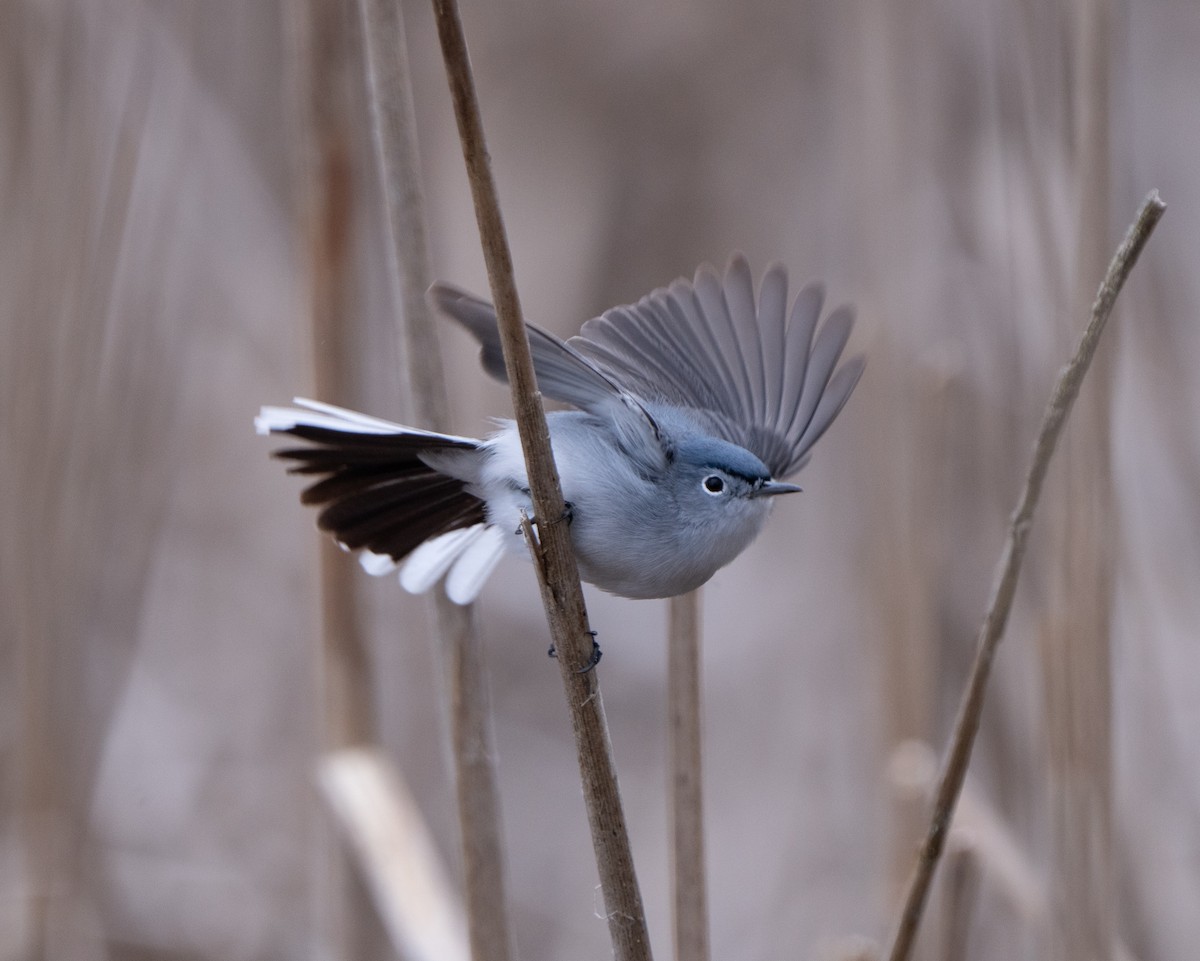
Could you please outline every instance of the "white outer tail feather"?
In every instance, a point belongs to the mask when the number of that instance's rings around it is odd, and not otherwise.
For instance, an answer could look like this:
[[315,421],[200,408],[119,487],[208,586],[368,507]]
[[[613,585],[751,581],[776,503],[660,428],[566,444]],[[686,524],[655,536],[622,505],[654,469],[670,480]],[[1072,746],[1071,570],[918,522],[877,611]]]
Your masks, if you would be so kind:
[[469,528],[455,530],[431,539],[420,545],[399,565],[391,557],[363,550],[358,558],[364,570],[373,576],[387,575],[399,567],[399,583],[408,592],[414,594],[425,593],[444,577],[447,596],[456,604],[465,605],[475,601],[486,581],[505,552],[504,539],[498,527],[477,523]]
[[[417,594],[426,592],[446,574],[446,593],[454,603],[464,605],[474,601],[504,552],[503,538],[498,528],[477,524],[430,539],[418,547],[400,564],[388,555],[365,550],[359,551],[359,562],[365,572],[373,576],[383,576],[400,568],[399,582],[406,591]],[[315,427],[353,434],[413,434],[445,438],[473,445],[480,442],[473,439],[417,429],[318,401],[297,397],[292,400],[296,407],[263,406],[254,421],[256,432],[262,435],[288,431],[299,426]]]
[[293,398],[294,407],[263,406],[254,421],[257,434],[265,435],[275,432],[284,432],[299,426],[317,427],[354,434],[407,434],[445,438],[449,440],[474,445],[480,442],[474,439],[424,430],[377,418],[348,409],[301,397]]
[[398,565],[396,561],[388,555],[376,553],[364,548],[359,555],[359,562],[364,571],[372,576],[382,576],[395,571]]
[[290,430],[298,426],[311,426],[349,433],[376,434],[402,433],[407,429],[402,426],[345,409],[301,398],[294,398],[295,408],[263,406],[255,420],[256,431],[262,435]]
[[433,586],[459,557],[483,531],[484,525],[478,524],[464,529],[456,530],[428,540],[419,546],[408,556],[400,571],[399,582],[406,591],[415,594],[423,593]]
[[454,603],[464,605],[474,601],[493,570],[505,552],[504,535],[497,526],[486,526],[478,537],[473,539],[457,559],[446,578],[445,588],[448,596]]

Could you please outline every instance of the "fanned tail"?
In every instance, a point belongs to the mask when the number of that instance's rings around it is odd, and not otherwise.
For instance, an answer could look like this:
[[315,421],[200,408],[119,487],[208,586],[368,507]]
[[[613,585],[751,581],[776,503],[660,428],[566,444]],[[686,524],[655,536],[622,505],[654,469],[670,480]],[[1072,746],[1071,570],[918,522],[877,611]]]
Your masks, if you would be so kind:
[[[417,430],[323,404],[297,399],[298,408],[264,407],[255,422],[260,434],[286,434],[306,442],[306,446],[278,449],[273,455],[290,463],[289,473],[311,475],[317,479],[301,493],[301,502],[318,508],[317,527],[330,533],[346,550],[363,550],[362,564],[369,573],[384,574],[417,550],[413,574],[400,579],[407,589],[425,591],[449,570],[453,584],[452,599],[462,604],[474,599],[499,557],[490,538],[478,537],[487,532],[485,503],[470,491],[470,467],[481,444],[473,439]],[[463,476],[451,476],[431,467],[421,456],[435,457],[440,465],[452,461],[467,468]],[[432,577],[425,557],[436,561]]]

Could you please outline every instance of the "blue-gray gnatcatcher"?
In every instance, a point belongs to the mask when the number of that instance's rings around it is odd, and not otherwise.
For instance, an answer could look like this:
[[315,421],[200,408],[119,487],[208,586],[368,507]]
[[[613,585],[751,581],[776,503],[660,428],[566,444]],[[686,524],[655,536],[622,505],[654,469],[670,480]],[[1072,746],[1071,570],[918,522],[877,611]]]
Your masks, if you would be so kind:
[[[539,388],[545,395],[577,408],[546,415],[581,576],[601,589],[631,598],[665,598],[697,588],[744,550],[761,530],[776,495],[801,489],[782,481],[807,464],[811,449],[839,413],[863,373],[865,360],[857,356],[836,368],[853,326],[852,310],[841,306],[817,329],[824,293],[818,285],[803,287],[787,312],[787,272],[777,264],[766,270],[756,303],[749,265],[735,255],[723,279],[708,265],[631,306],[612,308],[566,342],[531,325],[528,330]],[[363,567],[379,575],[403,563],[399,581],[409,591],[422,593],[446,575],[446,592],[457,603],[471,602],[504,552],[524,553],[520,513],[532,514],[526,471],[515,423],[507,420],[485,441],[410,428],[313,401],[297,399],[298,408],[264,407],[255,422],[259,433],[287,433],[308,443],[276,452],[295,472],[318,478],[302,495],[302,502],[319,506],[318,524],[348,549],[363,549]],[[453,287],[437,284],[429,291],[433,304],[480,340],[484,369],[502,381],[506,376],[493,306]]]

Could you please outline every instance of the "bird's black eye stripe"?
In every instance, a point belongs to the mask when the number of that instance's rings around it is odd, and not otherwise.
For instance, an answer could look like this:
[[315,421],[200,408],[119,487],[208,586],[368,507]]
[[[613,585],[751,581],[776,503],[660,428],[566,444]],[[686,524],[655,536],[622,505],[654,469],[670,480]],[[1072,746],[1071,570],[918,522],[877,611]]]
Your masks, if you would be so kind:
[[718,475],[713,474],[704,478],[703,485],[706,491],[711,494],[719,494],[724,490],[725,484],[724,480]]

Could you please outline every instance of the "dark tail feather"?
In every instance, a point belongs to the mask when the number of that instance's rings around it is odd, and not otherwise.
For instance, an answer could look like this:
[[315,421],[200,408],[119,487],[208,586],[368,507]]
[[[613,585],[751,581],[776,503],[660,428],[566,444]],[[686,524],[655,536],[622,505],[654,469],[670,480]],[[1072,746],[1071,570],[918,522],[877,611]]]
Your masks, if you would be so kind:
[[399,561],[427,539],[486,521],[484,502],[467,491],[467,482],[435,471],[418,458],[421,452],[477,449],[478,445],[468,439],[423,433],[371,433],[298,423],[285,427],[270,426],[270,432],[288,434],[308,442],[309,446],[280,449],[273,455],[290,462],[289,473],[315,475],[319,478],[302,492],[301,502],[320,508],[317,524],[349,549],[363,548]]

